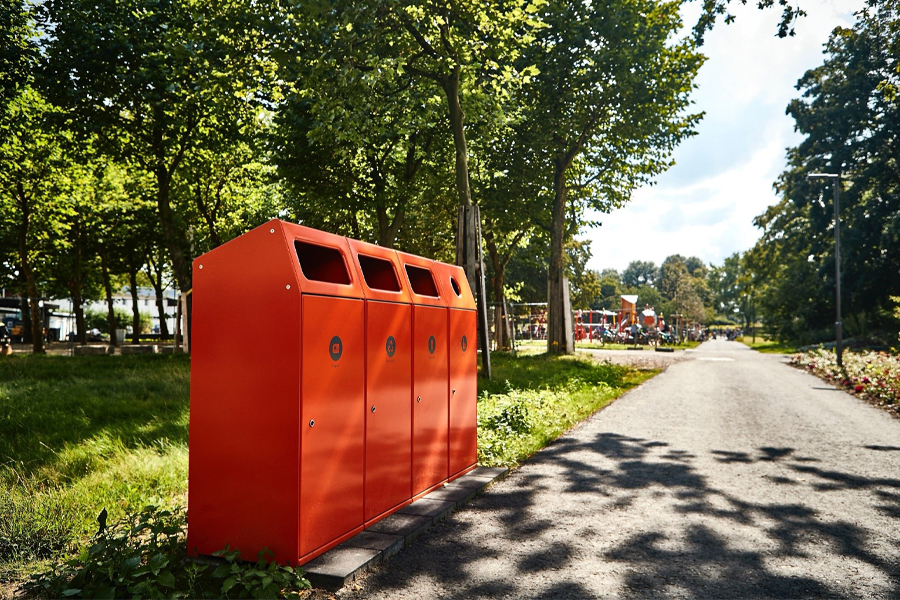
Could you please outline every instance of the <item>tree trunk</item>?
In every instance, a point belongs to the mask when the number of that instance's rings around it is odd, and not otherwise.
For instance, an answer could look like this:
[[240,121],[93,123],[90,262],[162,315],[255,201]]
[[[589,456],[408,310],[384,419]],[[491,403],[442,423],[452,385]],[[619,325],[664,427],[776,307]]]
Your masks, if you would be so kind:
[[139,297],[137,283],[137,271],[132,268],[129,274],[129,282],[131,291],[132,309],[132,344],[139,344],[139,338],[141,331],[141,323],[139,307]]
[[81,222],[77,218],[73,226],[74,236],[75,266],[70,288],[75,315],[76,323],[76,339],[81,345],[85,345],[87,341],[87,334],[85,326],[82,289],[83,288]]
[[118,342],[116,332],[116,327],[114,307],[114,301],[112,295],[112,290],[110,277],[107,263],[105,253],[101,252],[100,255],[102,278],[106,299],[107,308],[108,312],[107,316],[110,340],[110,346],[117,346]]
[[494,323],[495,339],[497,350],[508,349],[509,345],[509,338],[505,324],[504,314],[505,312],[505,294],[504,290],[505,282],[505,266],[504,262],[501,258],[495,242],[488,233],[487,237],[487,243],[488,253],[492,266],[493,274],[492,283],[494,302],[495,306]]
[[186,241],[176,225],[169,198],[171,175],[164,167],[160,166],[156,171],[157,183],[157,206],[163,238],[171,260],[173,270],[177,284],[183,294],[192,288],[190,257],[185,256]]
[[165,307],[165,300],[163,295],[162,282],[162,275],[161,270],[157,270],[151,271],[149,263],[148,265],[148,275],[155,292],[156,301],[160,324],[160,333],[161,339],[166,339],[169,335]]
[[[464,269],[471,289],[475,294],[482,351],[483,374],[486,378],[491,379],[490,346],[487,337],[487,309],[484,290],[483,265],[481,254],[480,224],[476,223],[470,232],[464,224],[469,220],[460,217],[457,235],[457,264]],[[449,113],[456,154],[455,173],[459,207],[464,208],[473,206],[470,189],[467,159],[467,148],[464,130],[464,116],[459,99],[459,88],[460,68],[457,64],[453,69],[452,74],[440,81],[448,100]]]
[[81,297],[80,289],[72,294],[73,309],[75,313],[76,325],[76,341],[81,345],[85,345],[87,341],[87,336],[83,304],[83,297]]
[[548,354],[568,354],[569,342],[573,332],[567,330],[564,312],[564,292],[563,288],[565,284],[563,255],[564,251],[566,216],[567,188],[565,181],[565,173],[567,166],[567,162],[561,159],[557,159],[555,167],[554,180],[554,200],[552,209],[550,258],[548,275],[549,279],[548,304],[548,330],[547,334]]
[[440,81],[448,100],[449,114],[455,150],[455,169],[458,204],[462,206],[468,206],[472,204],[467,159],[467,146],[464,129],[465,116],[460,104],[459,91],[460,67],[455,66],[451,75]]
[[20,308],[22,315],[22,339],[23,343],[32,343],[33,339],[32,332],[32,318],[27,291],[20,299]]
[[45,353],[43,341],[43,321],[40,310],[38,292],[34,275],[28,255],[28,232],[30,224],[31,205],[20,181],[16,188],[16,195],[20,213],[18,232],[18,252],[21,272],[25,279],[26,287],[26,292],[29,302],[32,347],[34,354],[41,354]]

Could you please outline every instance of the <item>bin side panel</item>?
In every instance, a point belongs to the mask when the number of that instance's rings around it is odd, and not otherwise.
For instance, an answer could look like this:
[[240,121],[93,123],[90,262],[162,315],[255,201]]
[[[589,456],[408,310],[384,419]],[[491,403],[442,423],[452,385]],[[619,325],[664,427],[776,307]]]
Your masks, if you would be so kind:
[[441,293],[447,302],[447,306],[451,308],[475,310],[476,304],[464,270],[457,266],[435,261],[433,268],[435,278],[441,289]]
[[364,302],[360,300],[303,295],[302,354],[301,460],[300,469],[300,556],[308,554],[363,523],[364,477]]
[[447,309],[427,306],[413,306],[413,397],[411,402],[413,411],[413,495],[417,494],[439,483],[448,477],[447,449],[448,433],[448,412]]
[[476,311],[449,309],[449,373],[450,395],[449,420],[449,472],[451,477],[474,465],[477,460],[477,363],[476,340]]
[[410,402],[412,367],[411,334],[411,305],[367,301],[366,404],[366,453],[365,520],[369,521],[409,499],[411,495],[411,407]]
[[297,509],[299,486],[297,463],[299,446],[298,429],[300,294],[281,233],[259,228],[194,260],[193,287],[189,477],[190,521],[188,531],[188,550],[191,555],[208,555],[227,546],[240,549],[245,560],[256,560],[259,549],[269,547],[278,563],[296,563],[298,554]]

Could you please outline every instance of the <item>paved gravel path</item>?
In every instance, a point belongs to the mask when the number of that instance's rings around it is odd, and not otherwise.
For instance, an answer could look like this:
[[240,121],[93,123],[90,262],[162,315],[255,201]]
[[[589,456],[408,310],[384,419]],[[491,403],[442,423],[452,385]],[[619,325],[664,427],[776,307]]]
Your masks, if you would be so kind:
[[563,437],[475,501],[340,596],[375,598],[566,598],[607,597],[739,598],[770,597],[900,598],[900,422],[809,375],[786,366],[781,357],[756,353],[737,343],[718,340],[704,344]]

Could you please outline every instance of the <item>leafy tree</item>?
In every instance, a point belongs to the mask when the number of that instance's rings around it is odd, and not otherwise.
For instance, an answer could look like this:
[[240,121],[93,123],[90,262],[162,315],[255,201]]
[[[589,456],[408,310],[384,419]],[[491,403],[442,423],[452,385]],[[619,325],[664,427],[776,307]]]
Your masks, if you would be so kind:
[[37,51],[32,30],[30,4],[19,0],[4,0],[0,7],[0,110],[4,109],[5,105],[19,95],[24,87],[30,84]]
[[626,0],[608,0],[597,3],[549,2],[538,14],[546,27],[537,32],[536,39],[522,54],[520,65],[535,65],[539,72],[522,96],[527,121],[537,132],[534,137],[541,140],[535,150],[546,165],[547,181],[552,185],[549,270],[550,279],[548,349],[552,352],[565,352],[571,332],[566,330],[562,316],[563,255],[567,237],[574,233],[568,225],[571,211],[579,215],[578,206],[588,206],[604,212],[627,202],[632,191],[668,167],[671,150],[691,131],[699,116],[686,114],[693,79],[702,61],[691,39],[674,40],[681,25],[678,2],[633,2]]
[[416,85],[414,76],[388,69],[350,66],[342,46],[323,33],[340,25],[343,15],[334,10],[324,15],[298,17],[291,30],[294,49],[309,60],[288,62],[283,71],[291,85],[277,118],[278,129],[273,137],[274,157],[288,190],[290,208],[302,223],[387,246],[418,250],[418,242],[429,238],[423,233],[445,226],[444,210],[435,210],[435,204],[453,206],[452,196],[439,188],[449,186],[452,176],[449,165],[450,148],[445,138],[446,120],[440,116],[441,97],[426,86]]
[[763,236],[750,255],[760,308],[778,337],[798,341],[818,341],[830,336],[834,313],[834,273],[833,210],[830,189],[805,177],[810,172],[841,173],[842,266],[846,330],[850,335],[864,335],[890,327],[890,295],[900,292],[900,219],[900,185],[897,178],[896,159],[900,152],[900,98],[894,93],[900,82],[896,49],[900,46],[900,21],[895,3],[878,2],[859,12],[853,28],[836,28],[826,46],[824,64],[807,72],[797,84],[803,96],[791,103],[787,110],[806,139],[788,152],[788,167],[776,184],[782,199],[754,221],[763,229]]
[[621,278],[622,284],[628,287],[637,287],[641,285],[655,285],[659,279],[659,270],[652,261],[632,261],[622,273]]
[[98,226],[98,214],[96,210],[96,195],[101,188],[103,167],[90,158],[88,148],[74,156],[70,156],[66,173],[59,190],[59,198],[64,207],[58,232],[60,232],[58,250],[48,257],[47,292],[52,297],[70,297],[72,301],[76,324],[76,339],[82,344],[86,344],[88,327],[85,318],[84,306],[85,302],[102,298],[99,264],[94,249]]
[[52,98],[74,112],[85,129],[97,135],[104,149],[138,167],[154,179],[154,198],[161,230],[178,284],[183,291],[191,288],[190,250],[183,218],[174,211],[171,194],[185,161],[201,141],[215,135],[233,139],[241,136],[243,125],[257,118],[259,94],[268,89],[272,71],[267,57],[268,39],[264,34],[265,18],[252,3],[241,0],[225,0],[212,5],[194,0],[97,0],[49,0],[41,5],[42,24],[49,34],[44,42],[46,57],[46,83]]
[[15,267],[23,284],[23,296],[28,298],[30,314],[30,334],[34,353],[43,353],[43,321],[39,304],[41,296],[38,286],[41,276],[36,272],[40,260],[50,252],[50,248],[57,239],[54,233],[63,207],[56,193],[57,178],[62,162],[61,138],[51,120],[57,109],[50,104],[32,87],[23,87],[0,115],[0,130],[5,134],[0,141],[0,211],[3,232],[7,239],[15,240]]

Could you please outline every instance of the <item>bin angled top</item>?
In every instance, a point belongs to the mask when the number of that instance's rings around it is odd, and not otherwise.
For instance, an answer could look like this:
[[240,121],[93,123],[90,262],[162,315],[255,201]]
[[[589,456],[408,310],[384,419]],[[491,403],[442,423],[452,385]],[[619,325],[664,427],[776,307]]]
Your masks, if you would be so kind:
[[407,278],[403,275],[403,268],[395,250],[352,239],[348,239],[352,260],[358,272],[360,283],[367,299],[410,304],[412,300],[409,289]]
[[396,251],[401,267],[401,277],[405,278],[413,304],[448,307],[448,300],[437,280],[434,266],[436,261],[412,254]]
[[476,306],[465,272],[461,267],[441,262],[434,261],[434,274],[443,295],[447,301],[447,306],[453,308],[475,310]]

